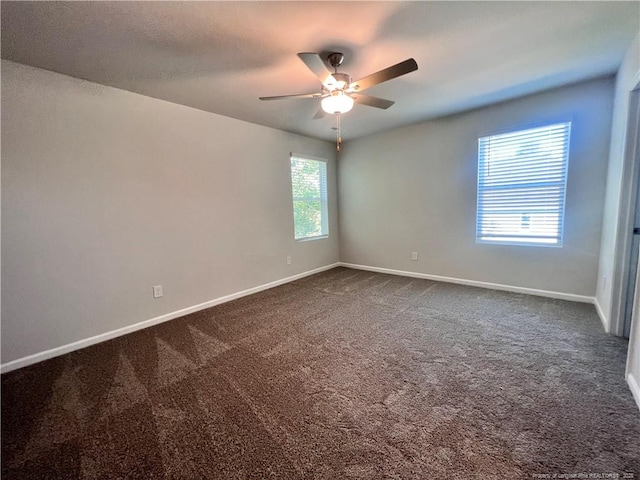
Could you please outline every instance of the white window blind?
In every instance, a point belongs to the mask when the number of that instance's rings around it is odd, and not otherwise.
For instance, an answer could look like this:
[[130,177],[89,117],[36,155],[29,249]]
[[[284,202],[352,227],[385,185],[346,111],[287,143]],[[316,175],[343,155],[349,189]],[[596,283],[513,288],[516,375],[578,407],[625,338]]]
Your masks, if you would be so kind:
[[571,123],[567,122],[479,138],[479,151],[476,241],[483,243],[500,243],[551,246],[562,246],[570,131]]
[[291,173],[294,219],[294,232],[296,240],[309,238],[320,237],[328,235],[327,190],[327,178],[326,162],[297,156],[291,155]]

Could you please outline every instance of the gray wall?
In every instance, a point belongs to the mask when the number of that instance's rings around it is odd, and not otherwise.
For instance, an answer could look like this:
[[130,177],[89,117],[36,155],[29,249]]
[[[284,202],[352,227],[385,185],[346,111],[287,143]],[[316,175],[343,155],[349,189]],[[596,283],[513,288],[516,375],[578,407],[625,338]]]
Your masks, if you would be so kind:
[[[2,61],[2,359],[3,363],[182,309],[338,261],[336,185],[334,145],[10,62]],[[304,242],[294,242],[289,164],[289,151],[329,158],[330,239]],[[152,285],[164,286],[164,298],[153,300]],[[293,256],[293,265],[286,265],[286,256]]]
[[[346,143],[339,159],[340,248],[342,262],[571,294],[595,296],[608,154],[614,79],[604,78],[554,90],[458,115],[390,131]],[[478,137],[498,131],[545,121],[551,121],[572,120],[564,242],[561,248],[475,244],[475,231]],[[419,252],[419,262],[411,261],[411,251]]]
[[630,236],[623,233],[629,231],[628,218],[633,201],[631,194],[635,168],[632,159],[625,157],[626,134],[629,111],[629,93],[636,85],[640,71],[640,33],[631,45],[619,70],[616,79],[607,183],[599,266],[598,286],[596,299],[606,319],[607,331],[614,327],[612,333],[622,334],[621,327],[622,304],[624,300],[622,284],[623,277],[627,272],[627,266],[620,263],[624,250],[630,247]]

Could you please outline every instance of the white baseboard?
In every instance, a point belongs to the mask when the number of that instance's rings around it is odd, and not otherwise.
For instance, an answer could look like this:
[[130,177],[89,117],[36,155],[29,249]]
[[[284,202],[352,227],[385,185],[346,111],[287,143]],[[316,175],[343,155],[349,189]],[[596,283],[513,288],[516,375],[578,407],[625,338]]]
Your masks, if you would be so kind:
[[609,321],[607,317],[601,307],[598,301],[597,297],[594,297],[593,302],[604,329],[606,333],[610,333],[610,328]]
[[594,303],[595,299],[594,297],[551,291],[484,282],[422,273],[383,268],[340,262],[340,266],[357,269],[403,276],[425,279],[449,283],[459,284],[468,286],[526,294],[585,303]]
[[595,297],[506,285],[435,275],[341,262],[337,262],[292,276],[271,282],[172,312],[147,320],[58,347],[17,359],[0,365],[0,373],[5,373],[108,340],[161,323],[262,291],[311,275],[340,266],[356,269],[431,280],[510,292],[527,294],[551,298],[594,304],[606,331],[609,325]]
[[80,349],[102,342],[158,324],[224,303],[278,286],[339,266],[338,262],[261,285],[245,290],[221,297],[196,305],[165,314],[160,316],[101,334],[47,350],[8,362],[0,365],[0,373],[5,373]]
[[633,375],[630,373],[628,374],[627,375],[627,382],[628,384],[634,399],[639,409],[640,409],[640,386]]

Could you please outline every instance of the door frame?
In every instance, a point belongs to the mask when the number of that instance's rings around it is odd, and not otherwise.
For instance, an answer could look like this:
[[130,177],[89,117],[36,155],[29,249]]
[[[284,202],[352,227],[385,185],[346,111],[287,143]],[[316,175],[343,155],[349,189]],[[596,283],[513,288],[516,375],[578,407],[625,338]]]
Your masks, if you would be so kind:
[[620,200],[619,220],[617,228],[614,270],[612,276],[612,298],[609,319],[609,333],[619,336],[624,334],[624,320],[629,278],[630,263],[632,254],[633,226],[635,215],[636,200],[638,195],[638,179],[640,172],[640,123],[640,71],[638,71],[631,84],[634,85],[628,95],[627,101],[629,106],[624,144]]

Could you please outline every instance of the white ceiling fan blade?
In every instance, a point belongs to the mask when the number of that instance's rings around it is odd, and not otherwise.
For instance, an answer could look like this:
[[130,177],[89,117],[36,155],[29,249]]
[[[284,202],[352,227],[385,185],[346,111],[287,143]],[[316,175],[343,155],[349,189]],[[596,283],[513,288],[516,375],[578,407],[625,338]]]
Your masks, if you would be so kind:
[[324,86],[328,88],[336,83],[336,81],[332,74],[327,68],[324,62],[317,53],[297,53],[298,56],[305,64],[320,80]]

